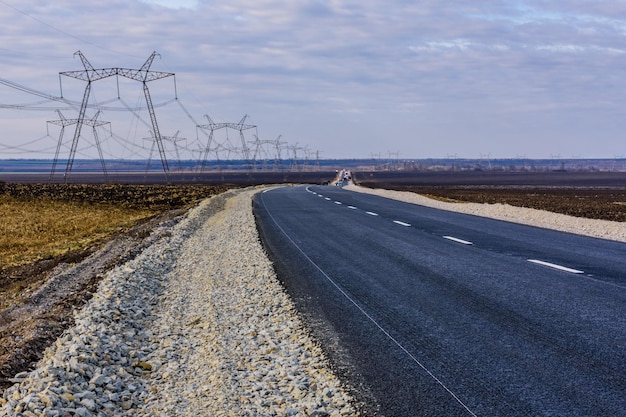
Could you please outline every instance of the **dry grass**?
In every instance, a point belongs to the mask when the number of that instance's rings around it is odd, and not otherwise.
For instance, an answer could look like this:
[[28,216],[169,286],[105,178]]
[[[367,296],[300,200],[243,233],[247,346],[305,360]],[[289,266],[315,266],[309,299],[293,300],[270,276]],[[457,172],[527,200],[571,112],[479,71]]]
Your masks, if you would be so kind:
[[140,220],[156,213],[148,209],[127,208],[109,204],[88,204],[77,202],[54,201],[46,198],[27,201],[0,194],[0,269],[12,266],[23,265],[39,259],[51,258],[67,252],[85,248],[118,230],[130,226]]
[[109,184],[9,184],[0,181],[0,264],[0,272],[14,266],[26,265],[39,260],[55,258],[85,249],[117,232],[135,224],[140,220],[169,210],[187,208],[200,200],[227,190],[222,186],[202,186],[186,185],[180,186],[158,185],[148,186]]

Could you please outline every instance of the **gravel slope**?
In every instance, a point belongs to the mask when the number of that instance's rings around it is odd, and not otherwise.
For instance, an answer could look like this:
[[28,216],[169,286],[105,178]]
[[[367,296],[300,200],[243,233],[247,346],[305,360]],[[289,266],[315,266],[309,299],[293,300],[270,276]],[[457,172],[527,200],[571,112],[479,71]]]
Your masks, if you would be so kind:
[[36,370],[16,376],[14,385],[5,391],[0,410],[0,415],[49,416],[201,416],[348,416],[357,415],[352,402],[325,361],[321,351],[308,336],[290,301],[280,286],[259,241],[251,209],[251,197],[257,190],[232,191],[205,201],[178,224],[160,232],[162,237],[133,260],[109,272],[92,299],[76,316],[76,325],[64,333],[44,355]]

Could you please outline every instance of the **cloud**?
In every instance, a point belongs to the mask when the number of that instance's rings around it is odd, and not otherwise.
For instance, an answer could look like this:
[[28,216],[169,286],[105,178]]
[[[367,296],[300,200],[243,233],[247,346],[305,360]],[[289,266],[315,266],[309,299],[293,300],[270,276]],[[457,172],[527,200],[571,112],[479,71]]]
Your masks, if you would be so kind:
[[140,0],[148,4],[158,5],[159,6],[172,9],[180,9],[184,8],[191,9],[196,9],[200,3],[196,0]]
[[[402,120],[403,129],[415,131],[417,136],[432,135],[447,149],[469,138],[484,140],[486,146],[543,112],[562,122],[545,133],[546,142],[553,135],[568,135],[577,123],[614,126],[601,134],[612,139],[621,135],[611,116],[622,112],[626,83],[621,75],[626,59],[623,46],[625,2],[554,1],[474,2],[399,1],[306,0],[295,2],[273,0],[191,1],[113,0],[106,2],[61,0],[49,3],[26,0],[19,3],[0,1],[0,18],[4,23],[0,36],[2,77],[55,95],[59,89],[58,72],[83,69],[74,52],[80,49],[95,67],[139,68],[153,50],[160,53],[152,69],[176,73],[177,94],[197,119],[207,112],[224,119],[237,119],[247,112],[271,137],[283,133],[286,140],[309,142],[311,147],[333,147],[325,156],[367,155],[380,146],[372,133],[390,130]],[[0,110],[0,123],[13,129],[12,137],[30,138],[42,132],[28,126],[44,124],[41,113],[30,112],[33,122],[18,128]],[[361,136],[360,148],[336,149],[332,132],[351,132],[350,122],[359,124],[352,134]],[[150,84],[157,98],[166,100],[175,93],[170,82]],[[5,102],[25,102],[32,98],[2,89]],[[396,132],[397,148],[414,148],[404,133]],[[103,84],[93,88],[96,98],[109,98]],[[72,92],[79,101],[85,84],[75,81]],[[510,150],[514,153],[541,154],[541,149]],[[184,135],[195,137],[195,126],[184,125]],[[506,115],[506,123],[494,123],[493,114]],[[63,80],[63,86],[70,95],[70,80]],[[433,155],[449,153],[433,147]],[[163,129],[176,131],[174,124]],[[183,114],[180,122],[190,120]],[[124,85],[124,93],[133,89]]]

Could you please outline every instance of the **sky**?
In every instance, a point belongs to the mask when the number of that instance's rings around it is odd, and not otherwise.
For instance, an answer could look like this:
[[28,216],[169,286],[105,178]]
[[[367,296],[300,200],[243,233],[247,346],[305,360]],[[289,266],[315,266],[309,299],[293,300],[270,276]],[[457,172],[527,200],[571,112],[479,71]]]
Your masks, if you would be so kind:
[[[79,1],[0,0],[0,79],[37,91],[71,100],[73,104],[51,101],[0,83],[0,158],[54,157],[58,143],[60,156],[69,152],[76,126],[68,124],[61,136],[60,127],[47,121],[61,120],[57,107],[66,119],[75,120],[88,82],[58,73],[85,70],[78,50],[93,68],[139,68],[157,51],[149,70],[176,74],[147,82],[166,152],[181,151],[184,158],[197,158],[208,145],[208,132],[195,126],[208,123],[207,115],[216,123],[236,123],[246,115],[245,123],[257,128],[242,131],[250,150],[254,141],[280,141],[287,147],[322,158],[448,158],[614,158],[626,155],[626,1],[571,0],[495,1],[387,0],[227,0],[137,0]],[[155,153],[141,82],[112,77],[92,82],[86,118],[93,118],[99,107],[98,120],[111,122],[95,130],[105,157],[136,158]],[[241,152],[240,132],[222,128],[214,133],[211,154],[225,159],[225,152]],[[95,156],[93,127],[83,125],[77,157]]]

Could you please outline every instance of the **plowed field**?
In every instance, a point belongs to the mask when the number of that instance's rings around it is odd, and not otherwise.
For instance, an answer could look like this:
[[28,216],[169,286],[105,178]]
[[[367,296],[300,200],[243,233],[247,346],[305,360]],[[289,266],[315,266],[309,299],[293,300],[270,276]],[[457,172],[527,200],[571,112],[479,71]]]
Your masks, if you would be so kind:
[[494,204],[498,203],[549,211],[573,216],[622,222],[626,221],[626,190],[601,189],[539,188],[530,189],[473,187],[461,188],[431,188],[404,186],[396,186],[389,184],[383,187],[377,186],[375,187],[402,191],[409,191],[447,201],[470,202]]

